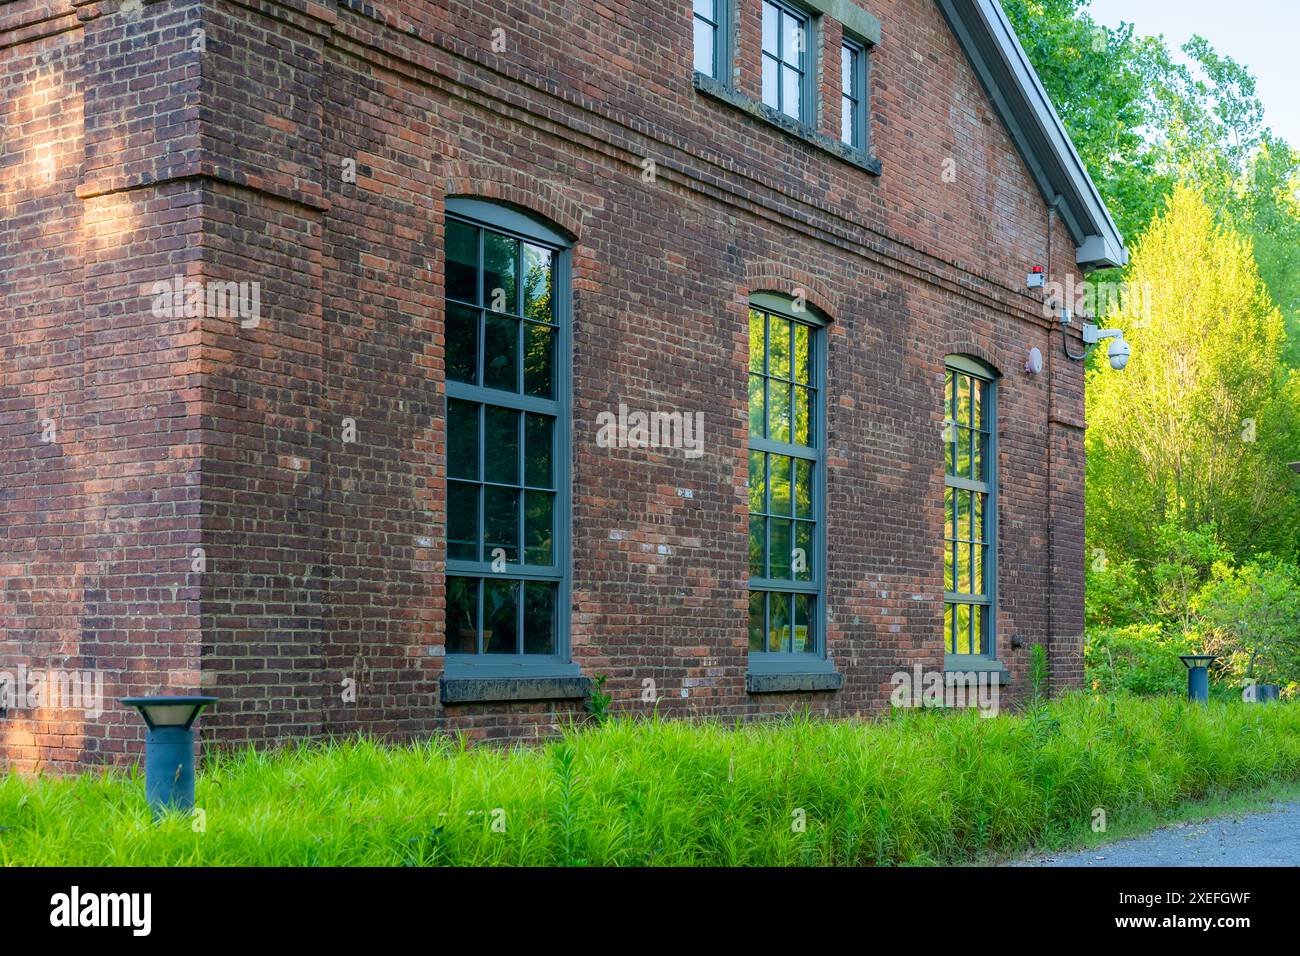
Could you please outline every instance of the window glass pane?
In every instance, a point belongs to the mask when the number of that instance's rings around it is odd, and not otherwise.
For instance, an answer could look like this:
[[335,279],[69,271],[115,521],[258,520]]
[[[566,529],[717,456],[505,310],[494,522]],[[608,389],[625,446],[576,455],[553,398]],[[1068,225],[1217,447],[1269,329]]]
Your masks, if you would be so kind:
[[794,596],[793,631],[793,653],[811,653],[816,651],[814,631],[812,620],[812,609],[814,605],[814,599],[808,595],[800,594]]
[[448,380],[475,384],[478,365],[478,346],[479,312],[475,309],[449,304],[447,308],[445,336],[446,344],[445,353],[446,375]]
[[446,638],[445,654],[477,654],[477,625],[479,580],[460,577],[447,577]]
[[449,477],[476,480],[478,476],[479,405],[472,403],[449,398],[447,405],[447,472]]
[[526,491],[525,496],[525,562],[529,564],[550,566],[554,563],[553,552],[553,494],[549,492],[535,491]]
[[792,522],[787,519],[769,519],[770,550],[769,555],[770,567],[769,576],[774,579],[787,580],[791,579],[792,547]]
[[791,652],[791,643],[789,595],[775,592],[769,594],[770,618],[769,645],[768,649],[772,652]]
[[555,618],[554,609],[556,588],[554,584],[543,582],[525,582],[524,587],[525,596],[524,617],[524,654],[555,654]]
[[957,591],[962,594],[971,594],[971,587],[970,546],[963,542],[958,542],[955,547],[957,566]]
[[751,372],[762,373],[764,369],[765,351],[765,331],[764,326],[765,318],[764,313],[751,308],[749,315],[749,367]]
[[985,495],[981,493],[975,493],[973,498],[974,504],[974,516],[972,524],[973,534],[974,539],[981,541],[985,540],[984,506]]
[[944,631],[945,648],[949,652],[955,653],[955,642],[953,636],[954,612],[954,606],[951,604],[945,604]]
[[765,490],[766,486],[765,471],[765,456],[763,452],[749,451],[749,474],[748,483],[750,512],[757,514],[765,511]]
[[970,452],[971,444],[970,439],[971,433],[969,428],[958,426],[954,429],[956,433],[956,475],[963,478],[970,478],[971,457]]
[[951,590],[960,593],[965,593],[962,585],[963,569],[966,562],[966,553],[965,546],[959,543],[954,543],[951,549],[953,557],[953,582],[954,586]]
[[794,353],[793,360],[795,381],[805,384],[813,384],[811,365],[811,329],[808,325],[801,323],[794,323]]
[[958,495],[960,503],[958,527],[958,536],[961,540],[968,541],[972,539],[972,508],[973,492],[962,490],[958,490]]
[[984,456],[984,437],[979,431],[972,431],[972,479],[978,481],[986,480]]
[[779,108],[779,64],[772,58],[765,56],[762,59],[762,99],[765,104],[774,108]]
[[445,254],[446,258],[445,290],[447,297],[477,304],[478,252],[478,229],[456,220],[448,220],[446,226]]
[[530,486],[544,488],[553,488],[552,457],[552,434],[554,418],[532,413],[525,413],[525,483]]
[[854,94],[853,85],[854,50],[846,45],[841,49],[841,84],[842,92],[846,97],[850,97]]
[[519,411],[490,405],[485,407],[485,436],[484,441],[485,481],[516,485],[520,484],[519,469],[519,438],[518,433]]
[[483,640],[485,653],[497,653],[512,654],[519,653],[517,636],[518,622],[518,603],[519,581],[488,579],[483,582],[484,591],[483,606],[484,627]]
[[795,524],[795,539],[792,551],[792,569],[794,579],[798,581],[812,581],[814,574],[814,525],[810,522],[798,520]]
[[959,604],[956,608],[956,654],[972,654],[969,634],[971,605]]
[[765,622],[764,618],[765,608],[765,592],[751,591],[749,598],[749,650],[760,652],[765,651],[764,638]]
[[854,128],[853,103],[848,99],[843,97],[841,111],[841,141],[849,145],[853,145],[855,141]]
[[518,320],[490,314],[486,317],[485,344],[484,385],[491,388],[514,392],[518,392],[517,369],[518,335]]
[[791,470],[793,460],[789,457],[777,455],[771,455],[769,459],[770,475],[770,506],[772,514],[791,516],[792,493]]
[[717,20],[714,10],[714,6],[715,0],[694,0],[693,5],[694,13],[707,18],[711,21],[716,22]]
[[765,405],[764,391],[766,379],[760,375],[750,374],[749,382],[750,435],[754,437],[765,437],[764,425]]
[[804,518],[812,518],[814,501],[813,496],[813,466],[811,462],[803,459],[795,459],[795,488],[796,516]]
[[801,386],[794,386],[794,431],[793,440],[795,444],[810,447],[814,444],[814,424],[812,420],[812,410],[813,406],[812,391],[808,388]]
[[524,390],[526,394],[550,399],[554,397],[553,367],[555,331],[552,327],[526,322],[524,326],[525,341],[524,372]]
[[972,379],[973,425],[978,428],[983,428],[983,409],[985,389],[985,383],[977,379]]
[[944,559],[945,591],[952,592],[956,590],[955,581],[954,544],[950,542],[945,542],[944,551]]
[[954,536],[955,520],[954,522],[955,494],[955,490],[951,487],[945,487],[945,529],[944,533],[945,539],[952,539]]
[[502,549],[506,562],[515,563],[519,561],[518,547],[519,543],[519,491],[488,486],[484,490],[484,513],[485,535],[483,560],[490,561],[497,559],[496,549]]
[[762,577],[766,576],[764,561],[766,542],[766,525],[767,519],[759,515],[751,515],[749,519],[749,545],[748,549],[749,567],[749,572],[752,577]]
[[524,302],[524,316],[537,321],[548,322],[552,321],[552,252],[547,249],[524,242],[522,249],[523,282]]
[[973,566],[972,567],[973,593],[982,595],[986,593],[984,585],[984,574],[983,563],[985,552],[984,545],[972,545]]
[[774,440],[787,443],[791,441],[790,390],[792,386],[778,379],[769,379],[769,437]]
[[796,119],[801,119],[800,80],[800,74],[791,67],[782,67],[782,99],[781,110],[787,115]]
[[716,76],[714,34],[714,27],[697,18],[694,21],[694,59],[693,66],[696,71],[711,76]]
[[986,608],[979,606],[973,606],[971,610],[972,637],[971,644],[971,654],[981,654],[985,652],[983,641],[983,630],[982,625]]
[[453,560],[480,561],[478,542],[478,507],[479,485],[453,481],[448,483],[447,500],[447,558]]
[[778,33],[780,13],[777,7],[773,3],[764,2],[762,14],[763,20],[763,37],[762,50],[776,56],[779,51],[779,37]]
[[785,62],[796,65],[801,64],[801,54],[806,48],[805,26],[802,20],[783,10],[781,18],[783,32],[782,41],[782,56]]
[[519,245],[518,240],[487,230],[484,234],[483,267],[483,302],[487,307],[496,311],[518,314],[517,286],[516,279]]

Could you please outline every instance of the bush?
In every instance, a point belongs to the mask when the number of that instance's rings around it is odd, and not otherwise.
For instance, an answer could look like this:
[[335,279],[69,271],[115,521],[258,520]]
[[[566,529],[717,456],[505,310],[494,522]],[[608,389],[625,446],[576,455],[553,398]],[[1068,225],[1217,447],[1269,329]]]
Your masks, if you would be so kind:
[[1104,693],[1127,692],[1138,695],[1167,694],[1186,695],[1188,672],[1178,656],[1200,652],[1200,648],[1184,635],[1170,635],[1158,624],[1142,624],[1094,631],[1089,633],[1085,647],[1085,682],[1091,690]]
[[1173,811],[1181,802],[1300,779],[1300,707],[1216,703],[1200,708],[1172,698],[1107,700],[1079,694],[1038,706],[1031,717],[901,711],[879,722],[826,722],[803,717],[731,728],[715,723],[623,719],[570,731],[561,741],[534,748],[470,748],[448,739],[390,749],[366,740],[268,753],[248,751],[210,761],[197,784],[205,827],[177,815],[152,825],[139,776],[114,773],[59,779],[0,778],[0,865],[825,865],[956,863],[1058,843],[1088,833],[1095,808],[1104,808],[1111,825]]
[[1292,693],[1300,679],[1300,567],[1265,556],[1240,568],[1216,565],[1212,579],[1199,592],[1195,604],[1207,652],[1221,655],[1216,667],[1240,686],[1250,682],[1285,684]]

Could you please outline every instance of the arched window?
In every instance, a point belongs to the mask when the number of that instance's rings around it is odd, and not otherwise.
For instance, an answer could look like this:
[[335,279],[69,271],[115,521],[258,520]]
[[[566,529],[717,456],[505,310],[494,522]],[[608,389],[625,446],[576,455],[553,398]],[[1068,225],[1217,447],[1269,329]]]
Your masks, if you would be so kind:
[[997,534],[996,449],[997,373],[982,362],[967,356],[953,355],[946,358],[945,399],[945,586],[945,650],[947,655],[995,657]]
[[480,200],[454,198],[447,201],[445,273],[446,319],[446,647],[448,673],[464,667],[477,674],[518,673],[521,665],[557,666],[568,663],[569,515],[569,244],[561,233],[526,213]]
[[824,583],[825,318],[804,303],[768,292],[751,296],[749,316],[749,542],[748,551],[750,578],[749,653],[751,671],[815,669],[825,658],[823,587]]

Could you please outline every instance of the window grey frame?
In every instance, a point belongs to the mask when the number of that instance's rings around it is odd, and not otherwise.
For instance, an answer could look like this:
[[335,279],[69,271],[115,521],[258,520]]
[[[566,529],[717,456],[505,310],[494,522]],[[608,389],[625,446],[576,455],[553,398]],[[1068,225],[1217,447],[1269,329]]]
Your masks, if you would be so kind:
[[[841,142],[855,150],[866,152],[869,145],[869,137],[867,128],[869,96],[869,46],[845,33],[841,45]],[[849,51],[854,58],[850,73],[850,89],[843,89],[843,51]],[[851,131],[850,139],[843,139],[843,124],[845,115],[849,118]]]
[[[777,50],[775,54],[769,53],[765,41],[766,27],[761,25],[759,48],[760,56],[760,101],[770,108],[811,129],[817,129],[815,88],[817,65],[816,51],[819,47],[816,14],[799,5],[781,0],[761,0],[762,21],[766,19],[767,9],[771,7],[778,11],[777,30]],[[785,58],[784,44],[785,38],[781,20],[786,16],[802,22],[804,33],[804,49],[800,51],[797,66]],[[799,71],[799,115],[794,116],[784,109],[784,71],[788,66]],[[764,69],[768,60],[777,62],[776,102],[769,102],[763,86]]]
[[[730,86],[732,80],[733,12],[734,0],[693,0],[692,13],[692,61],[693,67],[698,49],[695,45],[694,32],[699,22],[712,28],[712,54],[714,66],[713,72],[700,71],[697,66],[694,70]],[[712,18],[705,12],[701,8],[711,8]]]
[[[827,360],[830,318],[806,304],[798,310],[790,297],[768,292],[752,293],[745,319],[748,331],[750,309],[773,315],[810,327],[810,369],[814,388],[812,447],[749,435],[746,460],[754,451],[811,461],[813,469],[812,489],[814,530],[811,579],[807,581],[756,576],[748,578],[747,595],[755,592],[803,594],[813,597],[814,607],[809,622],[812,627],[814,647],[811,652],[780,652],[748,650],[748,668],[752,674],[834,672],[827,655],[826,634],[826,515],[827,478],[826,461]],[[764,379],[764,421],[770,420],[770,359],[765,354],[762,372]],[[765,457],[764,476],[765,514],[770,514],[770,458]],[[770,601],[764,600],[764,643],[770,636]],[[770,521],[765,521],[764,547],[765,563],[770,560]],[[793,477],[791,483],[791,516],[798,515]],[[745,371],[747,386],[752,373],[748,364]],[[764,333],[766,342],[770,323],[765,318]],[[794,409],[791,405],[791,426],[793,439]],[[750,611],[746,610],[746,634]],[[748,568],[748,528],[746,542]]]
[[[478,310],[476,385],[446,378],[444,411],[456,400],[480,404],[477,485],[488,487],[484,457],[487,408],[495,407],[552,417],[551,456],[553,494],[551,565],[524,564],[525,552],[503,572],[493,572],[491,562],[447,558],[444,590],[455,577],[520,581],[516,626],[517,649],[523,650],[526,582],[548,582],[554,584],[553,619],[553,645],[549,654],[483,654],[484,585],[478,587],[477,641],[480,651],[474,654],[446,653],[447,677],[576,676],[580,669],[570,661],[571,555],[571,255],[572,242],[563,233],[528,213],[479,199],[451,196],[446,202],[446,220],[463,222],[478,228],[477,267],[481,276],[483,268],[484,229],[550,250],[552,256],[551,319],[553,325],[552,400],[526,394],[523,342],[526,326],[524,317],[523,245],[516,259],[516,297],[512,313],[521,317],[516,341],[519,390],[511,392],[487,387],[484,383],[484,324],[491,309],[480,283],[474,303],[449,298],[444,285],[444,302]],[[516,465],[520,491],[518,545],[527,548],[523,489],[528,486],[525,444],[521,437]],[[484,495],[480,493],[476,533],[482,549],[487,549]],[[450,428],[448,424],[448,472],[444,474],[445,500],[450,501]],[[520,414],[518,428],[527,428],[527,415]],[[450,533],[444,538],[444,554],[449,544]]]
[[[952,584],[956,589],[960,583],[957,548],[964,545],[967,549],[967,561],[971,561],[974,547],[986,548],[982,563],[984,586],[982,592],[974,593],[973,582],[970,593],[949,589],[948,563],[945,557],[944,574],[945,633],[944,638],[945,659],[951,664],[967,661],[997,660],[998,489],[997,440],[999,373],[980,360],[964,355],[948,355],[945,360],[944,412],[945,482],[945,547],[952,560]],[[973,415],[965,424],[954,419],[959,394],[955,379],[951,402],[947,396],[949,376],[965,376],[983,383],[984,399],[979,429],[970,428],[968,454],[973,457],[975,443],[983,437],[985,443],[982,453],[984,479],[954,475],[960,461],[957,449],[963,431],[973,420]],[[960,525],[955,516],[958,491],[985,494],[984,529],[973,529],[969,539],[962,538]],[[958,653],[956,631],[959,605],[979,609],[981,616],[981,645],[978,653]],[[952,510],[946,503],[951,489],[954,502]],[[968,636],[973,632],[973,622],[968,628]],[[952,534],[947,533],[950,519]],[[950,624],[948,609],[952,607]]]

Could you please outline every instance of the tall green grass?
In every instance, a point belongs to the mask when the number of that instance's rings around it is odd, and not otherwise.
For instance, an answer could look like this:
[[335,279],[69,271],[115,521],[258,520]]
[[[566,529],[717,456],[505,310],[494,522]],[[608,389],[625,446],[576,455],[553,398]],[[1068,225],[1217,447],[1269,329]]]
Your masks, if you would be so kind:
[[197,785],[203,819],[175,816],[153,824],[143,800],[143,780],[136,774],[88,774],[65,779],[0,777],[0,863],[11,865],[826,865],[955,863],[1069,841],[1088,831],[1096,807],[1114,824],[1136,816],[1167,813],[1188,799],[1251,791],[1272,783],[1300,780],[1300,707],[1215,703],[1199,708],[1173,699],[1099,699],[1077,694],[1016,716],[910,711],[876,722],[827,722],[805,717],[736,726],[680,721],[620,721],[574,730],[546,747],[470,748],[446,738],[415,746],[386,747],[364,740],[272,752],[247,751],[210,760]]

